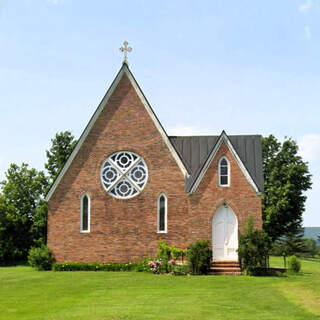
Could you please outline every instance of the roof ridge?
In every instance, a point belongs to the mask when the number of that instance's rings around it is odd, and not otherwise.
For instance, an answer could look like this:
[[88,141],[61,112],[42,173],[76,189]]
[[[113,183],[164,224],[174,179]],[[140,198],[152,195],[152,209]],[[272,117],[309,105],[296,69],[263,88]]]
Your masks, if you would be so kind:
[[[173,138],[184,138],[201,137],[220,137],[219,133],[214,135],[185,135],[168,135],[168,137]],[[236,137],[234,136],[240,137],[242,136],[247,137],[251,137],[263,136],[260,134],[230,134],[232,135],[228,134],[227,133],[228,137]]]

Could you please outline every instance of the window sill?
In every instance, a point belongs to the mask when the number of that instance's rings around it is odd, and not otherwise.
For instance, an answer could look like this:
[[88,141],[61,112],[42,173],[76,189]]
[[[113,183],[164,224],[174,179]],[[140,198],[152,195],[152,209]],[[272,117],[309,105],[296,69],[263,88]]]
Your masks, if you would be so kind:
[[165,231],[157,231],[158,234],[167,234],[169,232]]
[[90,233],[90,231],[88,230],[80,230],[80,233]]

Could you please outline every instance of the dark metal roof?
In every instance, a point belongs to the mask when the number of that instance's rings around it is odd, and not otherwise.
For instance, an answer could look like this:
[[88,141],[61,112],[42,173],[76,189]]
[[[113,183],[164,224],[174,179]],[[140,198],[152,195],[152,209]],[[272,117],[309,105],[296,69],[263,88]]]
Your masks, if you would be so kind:
[[[201,171],[203,166],[218,140],[220,136],[170,136],[169,138],[185,165],[191,177],[188,179],[186,189],[188,190],[192,185]],[[263,193],[264,185],[262,163],[261,135],[232,135],[228,137],[238,155],[254,181],[258,188]]]

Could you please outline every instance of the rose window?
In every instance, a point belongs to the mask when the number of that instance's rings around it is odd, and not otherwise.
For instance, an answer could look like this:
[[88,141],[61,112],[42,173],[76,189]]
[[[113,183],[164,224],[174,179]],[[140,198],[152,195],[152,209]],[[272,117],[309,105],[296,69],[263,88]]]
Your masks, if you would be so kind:
[[109,156],[104,162],[102,166],[100,176],[102,185],[109,194],[117,198],[130,198],[139,194],[146,185],[148,177],[148,171],[147,166],[143,158],[133,152],[125,151],[120,151]]

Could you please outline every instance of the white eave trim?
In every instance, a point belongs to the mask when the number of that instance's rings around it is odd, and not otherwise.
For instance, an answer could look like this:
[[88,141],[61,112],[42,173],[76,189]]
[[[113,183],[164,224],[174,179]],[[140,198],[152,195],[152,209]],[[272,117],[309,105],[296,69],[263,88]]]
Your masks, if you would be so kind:
[[176,161],[184,177],[187,175],[187,171],[184,165],[170,141],[167,135],[161,125],[159,121],[156,117],[152,109],[131,73],[128,68],[126,64],[123,65],[115,79],[90,120],[82,134],[78,142],[72,152],[46,196],[44,200],[49,201],[63,177],[73,161],[92,128],[107,104],[109,100],[115,89],[125,73],[128,77],[136,92],[154,123],[167,146],[173,157]]
[[[223,132],[220,137],[210,155],[193,185],[189,193],[190,194],[194,193],[202,180],[208,169],[211,163],[220,147],[223,141],[224,141],[235,159],[242,172],[246,178],[249,183],[257,194],[260,195],[261,193],[258,187],[252,178],[250,174],[237,153],[225,132]],[[228,171],[231,173],[231,170]],[[231,179],[231,177],[228,178]]]

